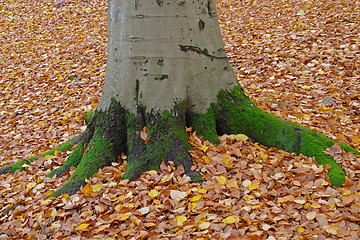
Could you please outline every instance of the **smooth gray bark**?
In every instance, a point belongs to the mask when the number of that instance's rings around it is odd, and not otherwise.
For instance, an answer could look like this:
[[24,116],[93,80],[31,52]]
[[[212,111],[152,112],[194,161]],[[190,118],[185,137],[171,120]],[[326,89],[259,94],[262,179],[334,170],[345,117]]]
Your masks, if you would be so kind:
[[98,109],[107,109],[113,97],[132,113],[136,113],[136,105],[140,104],[146,107],[147,111],[154,110],[172,109],[175,102],[187,100],[191,112],[203,112],[208,109],[211,102],[215,102],[217,93],[221,89],[231,89],[237,82],[226,55],[219,26],[216,10],[215,0],[166,0],[162,1],[156,0],[108,0],[109,27],[108,56],[105,82],[102,96]]

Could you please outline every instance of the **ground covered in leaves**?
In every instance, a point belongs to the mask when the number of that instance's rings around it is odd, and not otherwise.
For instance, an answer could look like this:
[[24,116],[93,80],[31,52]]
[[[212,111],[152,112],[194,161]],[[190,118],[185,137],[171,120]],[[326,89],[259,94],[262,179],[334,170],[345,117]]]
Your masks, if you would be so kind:
[[[0,218],[0,239],[245,239],[360,239],[360,158],[343,152],[337,145],[326,151],[346,170],[348,179],[343,188],[331,188],[326,177],[327,167],[317,166],[315,159],[300,156],[252,143],[242,135],[221,136],[221,144],[214,146],[198,137],[188,129],[189,141],[195,149],[191,151],[196,169],[204,175],[204,184],[191,183],[182,170],[161,164],[161,170],[144,173],[139,180],[130,183],[121,179],[126,163],[118,163],[100,170],[78,193],[72,196],[63,195],[57,199],[44,199],[69,178],[71,172],[60,178],[46,178],[47,173],[64,162],[69,152],[55,152],[55,156],[46,156],[26,167],[26,171],[0,176],[0,213],[16,204],[21,203],[15,210]],[[302,1],[298,0],[270,1],[265,0],[251,1],[217,1],[226,49],[240,82],[260,107],[284,119],[310,127],[330,137],[359,149],[360,101],[359,97],[360,59],[360,3],[356,1]],[[106,13],[106,0],[42,1],[5,0],[0,5],[0,24],[2,28],[0,35],[0,166],[42,153],[77,134],[84,128],[84,118],[87,111],[96,107],[100,95],[105,72],[107,32]],[[271,101],[289,104],[287,106],[271,103]]]

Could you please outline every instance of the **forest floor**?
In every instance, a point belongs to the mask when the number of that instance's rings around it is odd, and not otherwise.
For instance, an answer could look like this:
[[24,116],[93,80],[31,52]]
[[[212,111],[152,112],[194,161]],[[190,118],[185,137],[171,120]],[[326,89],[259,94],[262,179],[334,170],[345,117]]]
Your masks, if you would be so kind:
[[[73,171],[60,178],[46,178],[48,172],[62,164],[70,152],[55,152],[55,156],[46,156],[25,167],[25,171],[0,176],[0,213],[17,203],[22,204],[8,215],[0,216],[0,239],[247,239],[360,239],[360,157],[345,153],[336,145],[326,151],[346,170],[347,180],[343,188],[331,188],[326,174],[328,168],[317,165],[315,159],[265,147],[237,135],[221,136],[221,144],[214,146],[198,137],[189,130],[189,140],[194,148],[191,152],[196,169],[204,175],[204,184],[191,183],[182,170],[161,164],[161,170],[145,173],[136,181],[121,180],[126,164],[116,163],[98,171],[76,195],[64,195],[56,199],[44,199],[67,180]],[[308,127],[336,140],[360,149],[360,2],[331,0],[308,1],[296,0],[244,0],[218,0],[218,8],[223,36],[228,55],[241,85],[261,108],[281,118]],[[87,111],[95,109],[99,100],[105,73],[107,44],[107,5],[105,0],[40,1],[4,0],[0,6],[0,166],[38,155],[79,134],[85,127],[84,119]],[[290,108],[269,101],[291,104]]]

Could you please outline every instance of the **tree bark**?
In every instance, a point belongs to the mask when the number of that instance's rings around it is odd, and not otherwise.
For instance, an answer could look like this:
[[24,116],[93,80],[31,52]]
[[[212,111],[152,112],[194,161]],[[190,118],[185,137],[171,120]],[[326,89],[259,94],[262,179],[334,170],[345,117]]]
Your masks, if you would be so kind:
[[[216,12],[215,0],[200,0],[196,1],[180,0],[138,0],[132,1],[108,0],[109,37],[106,76],[101,100],[85,131],[78,137],[60,146],[58,150],[71,149],[76,143],[76,147],[63,166],[52,171],[49,176],[60,176],[72,167],[76,167],[75,172],[64,186],[51,195],[56,197],[63,193],[73,194],[100,168],[118,160],[122,153],[128,154],[128,162],[124,177],[132,180],[138,178],[142,172],[159,168],[161,161],[170,162],[184,166],[185,172],[198,182],[202,177],[191,170],[192,162],[188,152],[190,148],[184,126],[192,126],[198,134],[215,143],[219,140],[217,135],[227,133],[244,133],[254,141],[259,142],[265,145],[308,156],[315,156],[319,164],[332,164],[328,174],[333,185],[340,187],[345,180],[344,170],[332,159],[322,152],[336,142],[312,130],[280,119],[259,109],[245,94],[238,82],[226,57]],[[21,169],[22,164],[36,159],[29,159],[0,169],[0,174]],[[359,154],[358,151],[344,144],[340,144],[345,150]]]

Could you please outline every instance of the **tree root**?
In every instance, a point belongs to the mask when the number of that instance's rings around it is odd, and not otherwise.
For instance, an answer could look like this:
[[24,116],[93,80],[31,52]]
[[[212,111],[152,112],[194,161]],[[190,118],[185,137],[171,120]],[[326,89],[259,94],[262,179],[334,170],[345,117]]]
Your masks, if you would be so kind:
[[83,134],[81,134],[77,136],[54,148],[38,156],[27,159],[22,160],[5,166],[0,168],[0,175],[8,173],[13,173],[17,170],[23,171],[24,169],[22,165],[31,163],[32,162],[40,157],[44,157],[48,155],[54,155],[56,150],[62,151],[67,150],[71,150],[72,147],[77,144],[82,135]]
[[220,91],[218,95],[218,104],[213,106],[213,110],[216,116],[218,134],[231,133],[242,133],[247,135],[251,140],[262,144],[269,147],[275,147],[290,152],[301,153],[306,156],[311,157],[315,156],[317,162],[321,165],[331,164],[331,168],[328,172],[329,177],[332,185],[340,188],[345,181],[345,174],[342,168],[329,156],[325,155],[323,151],[337,143],[346,151],[356,154],[360,154],[357,150],[345,144],[340,143],[310,129],[281,119],[262,110],[255,105],[245,94],[241,86],[235,86],[232,92]]
[[[191,157],[188,151],[191,147],[188,142],[185,126],[190,125],[196,130],[198,135],[215,143],[218,142],[218,135],[236,133],[246,134],[249,138],[264,145],[311,157],[315,156],[318,163],[322,165],[330,164],[331,168],[328,172],[332,185],[339,187],[345,182],[345,173],[337,163],[330,157],[322,152],[337,142],[314,131],[299,125],[285,121],[265,112],[256,106],[245,94],[240,85],[234,87],[231,93],[221,89],[218,94],[218,101],[211,104],[207,112],[202,114],[189,112],[185,101],[176,104],[172,110],[154,111],[145,111],[144,107],[139,105],[136,114],[130,113],[114,100],[106,111],[95,111],[85,131],[77,137],[42,155],[54,154],[55,150],[68,150],[77,144],[75,149],[61,167],[52,171],[48,176],[61,176],[72,167],[76,167],[75,171],[66,183],[48,197],[57,197],[63,193],[74,194],[79,188],[85,184],[85,180],[93,176],[99,169],[112,163],[117,162],[122,153],[126,153],[128,157],[128,164],[123,177],[132,180],[137,179],[143,172],[159,168],[161,161],[172,162],[177,166],[182,165],[186,173],[195,181],[201,181],[201,175],[191,170],[192,162]],[[38,158],[33,158],[15,163],[0,169],[0,174],[21,170],[24,163],[28,163]],[[339,143],[343,150],[359,154],[357,150],[347,145]]]

